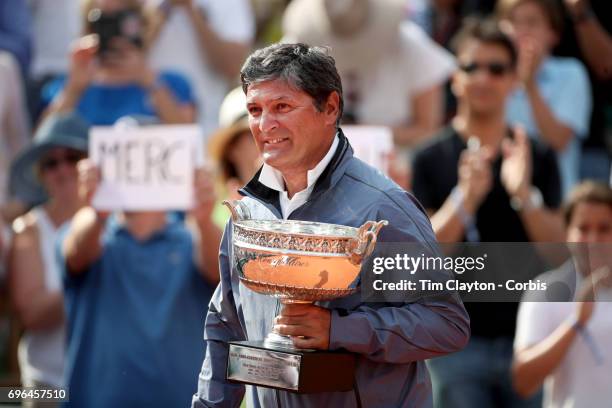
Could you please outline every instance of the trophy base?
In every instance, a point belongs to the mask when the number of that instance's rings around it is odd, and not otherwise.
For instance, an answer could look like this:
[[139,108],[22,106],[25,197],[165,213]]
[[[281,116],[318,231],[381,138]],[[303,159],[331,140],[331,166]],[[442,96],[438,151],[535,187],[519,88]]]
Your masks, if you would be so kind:
[[346,352],[309,350],[271,346],[263,341],[238,341],[229,343],[227,371],[227,379],[232,382],[241,383],[278,389],[296,393],[343,392],[352,390],[353,386],[356,358],[354,354]]

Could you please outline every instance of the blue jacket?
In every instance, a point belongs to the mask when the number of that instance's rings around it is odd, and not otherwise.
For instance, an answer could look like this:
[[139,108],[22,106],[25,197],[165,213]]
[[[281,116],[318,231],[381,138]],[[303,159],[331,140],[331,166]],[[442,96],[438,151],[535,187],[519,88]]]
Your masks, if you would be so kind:
[[[440,299],[425,298],[413,303],[363,303],[359,293],[319,305],[331,309],[330,349],[342,348],[357,354],[356,381],[363,407],[427,407],[432,405],[431,384],[424,360],[460,350],[467,343],[469,336],[469,317],[456,294]],[[289,219],[317,221],[359,227],[366,221],[386,219],[390,223],[379,233],[379,242],[410,242],[435,243],[435,237],[426,214],[415,198],[376,170],[354,157],[348,142],[340,130],[340,142],[332,160],[316,183],[309,200],[290,215]],[[205,325],[204,338],[208,345],[199,381],[198,393],[193,398],[193,407],[239,407],[246,387],[225,381],[227,351],[225,342],[229,340],[262,340],[272,327],[272,322],[280,308],[279,301],[272,297],[258,294],[240,285],[237,272],[232,270],[231,227],[231,221],[226,227],[220,250],[220,265],[221,281],[212,298]],[[249,407],[356,407],[356,392],[345,392],[308,394],[300,395],[268,388],[248,386],[247,402]],[[258,183],[259,172],[241,192],[253,219],[281,219],[278,193]]]

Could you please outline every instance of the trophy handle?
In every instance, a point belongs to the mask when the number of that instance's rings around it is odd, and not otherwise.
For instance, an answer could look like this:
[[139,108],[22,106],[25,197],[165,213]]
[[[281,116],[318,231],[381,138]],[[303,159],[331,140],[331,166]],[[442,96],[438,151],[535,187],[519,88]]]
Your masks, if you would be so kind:
[[379,221],[368,221],[361,226],[358,231],[357,244],[350,254],[350,260],[353,264],[357,265],[361,264],[362,260],[367,257],[373,252],[377,239],[377,235],[382,227],[388,225],[388,221],[384,220]]
[[231,213],[231,217],[233,222],[243,221],[251,219],[251,215],[249,210],[247,206],[240,200],[225,200],[221,203],[226,206],[227,206]]

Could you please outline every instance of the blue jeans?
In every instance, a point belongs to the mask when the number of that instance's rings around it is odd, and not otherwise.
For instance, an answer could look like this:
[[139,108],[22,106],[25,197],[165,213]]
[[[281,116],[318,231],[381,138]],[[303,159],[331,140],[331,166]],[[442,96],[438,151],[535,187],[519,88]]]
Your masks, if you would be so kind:
[[510,372],[513,352],[512,345],[512,339],[507,338],[491,339],[472,337],[464,350],[442,357],[428,360],[427,365],[430,371],[432,383],[434,406],[438,408],[480,408],[495,407],[530,408],[541,407],[541,393],[527,400],[523,399],[515,393],[512,388]]

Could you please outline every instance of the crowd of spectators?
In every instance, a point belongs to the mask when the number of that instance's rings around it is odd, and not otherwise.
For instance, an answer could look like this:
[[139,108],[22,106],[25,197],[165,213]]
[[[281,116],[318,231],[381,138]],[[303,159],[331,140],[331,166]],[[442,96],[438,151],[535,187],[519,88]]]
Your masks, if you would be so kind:
[[[410,183],[397,181],[410,189],[427,211],[439,242],[612,242],[612,202],[610,198],[612,143],[612,19],[607,0],[57,0],[3,0],[0,4],[0,385],[69,387],[72,406],[187,406],[195,390],[203,353],[202,333],[208,302],[219,279],[217,260],[219,244],[228,213],[218,204],[225,197],[235,199],[262,163],[251,137],[244,93],[238,86],[240,67],[254,47],[278,41],[328,46],[342,79],[344,99],[343,124],[390,127],[400,169],[410,168]],[[472,327],[472,339],[463,351],[428,361],[436,407],[499,406],[561,406],[573,399],[592,406],[612,398],[604,379],[612,378],[611,320],[602,307],[527,303],[466,303]],[[107,213],[90,206],[99,180],[98,169],[86,159],[90,126],[111,126],[127,116],[142,124],[198,124],[208,167],[195,169],[194,208],[186,214],[147,211]],[[571,269],[588,288],[610,285],[609,256],[600,265]],[[595,359],[584,357],[593,353],[588,336],[600,345]],[[569,374],[594,370],[588,381]],[[596,280],[584,278],[597,268]],[[496,267],[512,270],[512,262]]]

